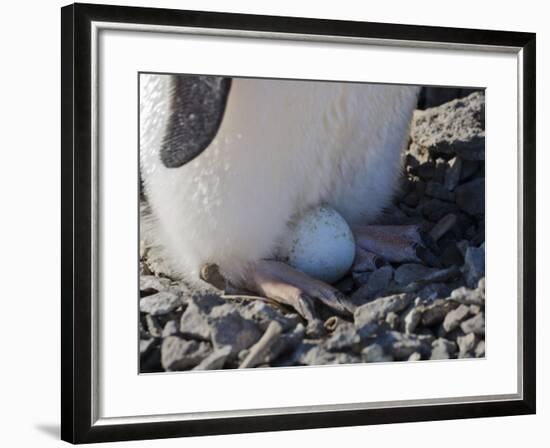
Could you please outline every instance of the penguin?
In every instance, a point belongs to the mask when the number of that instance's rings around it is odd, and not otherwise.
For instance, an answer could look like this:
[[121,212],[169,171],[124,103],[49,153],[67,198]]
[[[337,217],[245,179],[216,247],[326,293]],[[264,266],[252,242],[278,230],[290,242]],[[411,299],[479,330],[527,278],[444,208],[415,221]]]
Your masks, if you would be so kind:
[[353,313],[354,305],[333,286],[291,267],[280,257],[281,245],[297,216],[322,203],[337,211],[352,228],[357,248],[393,261],[418,261],[417,248],[422,245],[422,238],[412,226],[382,226],[373,224],[396,193],[402,171],[402,154],[407,144],[412,113],[416,107],[420,88],[415,86],[337,82],[142,73],[139,80],[140,108],[139,126],[140,178],[150,214],[143,218],[154,235],[154,244],[161,248],[173,271],[189,282],[198,281],[205,266],[215,265],[230,284],[292,307],[306,319],[311,327],[322,325],[315,314],[315,302],[319,300],[341,314]]

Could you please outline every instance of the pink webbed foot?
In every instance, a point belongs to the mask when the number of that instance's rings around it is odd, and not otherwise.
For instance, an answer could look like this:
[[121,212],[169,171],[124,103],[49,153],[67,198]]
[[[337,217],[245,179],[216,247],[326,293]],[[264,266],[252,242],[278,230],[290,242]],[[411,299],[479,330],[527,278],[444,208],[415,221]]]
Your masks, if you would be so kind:
[[419,231],[418,226],[412,225],[369,225],[355,227],[353,230],[357,246],[367,252],[365,256],[375,260],[377,255],[389,262],[395,262],[399,263],[429,261],[425,259],[431,256],[431,252],[434,248],[434,244],[428,236]]
[[[312,336],[320,336],[323,332],[323,322],[317,317],[314,304],[317,299],[340,315],[352,315],[356,307],[348,300],[346,296],[333,287],[296,270],[283,262],[267,260],[263,260],[251,265],[245,284],[241,285],[248,290],[256,293],[260,296],[290,307],[300,314],[308,323],[307,333]],[[232,286],[227,284],[216,265],[208,264],[201,269],[201,278],[219,289],[226,290],[232,290]]]

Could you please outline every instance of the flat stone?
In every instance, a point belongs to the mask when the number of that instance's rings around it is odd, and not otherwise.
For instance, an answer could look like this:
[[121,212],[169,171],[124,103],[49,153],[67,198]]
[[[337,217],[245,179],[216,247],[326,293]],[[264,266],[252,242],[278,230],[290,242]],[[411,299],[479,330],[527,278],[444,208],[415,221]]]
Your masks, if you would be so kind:
[[162,336],[162,327],[156,317],[153,316],[149,314],[145,315],[147,326],[148,331],[153,337],[158,338]]
[[471,215],[477,216],[485,214],[485,178],[476,178],[468,182],[459,186],[455,189],[456,199],[456,203],[460,209]]
[[164,369],[168,371],[183,370],[187,370],[193,368],[201,362],[212,352],[209,344],[205,342],[198,342],[194,340],[188,340],[175,336],[169,336],[163,340],[161,348],[161,362]]
[[174,336],[179,334],[179,321],[177,320],[171,320],[167,322],[166,323],[162,331],[162,335],[160,335],[164,338],[170,336]]
[[420,361],[422,358],[422,357],[421,353],[417,352],[413,352],[408,358],[407,361],[412,362],[416,361]]
[[457,342],[460,352],[461,357],[465,357],[465,355],[472,351],[476,345],[477,341],[476,335],[473,333],[469,333],[464,336],[457,337]]
[[408,285],[410,283],[419,281],[423,280],[431,274],[435,273],[438,270],[435,268],[431,268],[421,264],[405,263],[407,264],[403,264],[396,269],[394,276],[396,283],[402,286]]
[[216,350],[224,346],[231,346],[231,355],[235,356],[241,351],[250,347],[258,341],[262,335],[260,331],[253,321],[243,318],[232,306],[226,305],[222,305],[214,308],[208,318],[208,323],[211,329],[211,339]]
[[422,214],[428,219],[433,222],[436,222],[443,218],[447,214],[455,212],[458,210],[457,206],[453,203],[440,200],[441,199],[430,199],[419,206]]
[[431,304],[425,307],[422,317],[422,324],[425,326],[432,326],[441,323],[444,319],[448,312],[458,307],[458,303],[449,300],[443,299],[438,299]]
[[377,362],[389,362],[393,361],[393,356],[385,354],[384,350],[380,344],[374,343],[364,348],[361,353],[363,360],[368,363]]
[[471,288],[475,288],[481,278],[485,277],[485,246],[483,243],[479,248],[473,247],[468,247],[466,250],[462,271],[467,284]]
[[432,344],[432,350],[431,354],[430,359],[434,360],[441,359],[450,359],[453,354],[457,352],[457,345],[452,341],[442,338],[437,338]]
[[380,320],[384,320],[387,314],[392,311],[397,312],[401,311],[407,307],[414,299],[414,295],[405,293],[381,298],[372,301],[357,308],[354,314],[354,318],[355,326],[359,329],[364,326],[373,323],[375,323]]
[[413,307],[406,313],[403,320],[405,333],[410,334],[414,332],[421,321],[423,312],[423,308]]
[[378,337],[378,342],[385,350],[387,352],[391,354],[395,360],[407,360],[414,352],[418,352],[426,356],[428,356],[430,352],[430,347],[427,342],[430,339],[419,337],[415,335],[408,335],[395,331],[389,331]]
[[456,289],[451,292],[450,299],[454,301],[462,304],[471,305],[476,305],[483,306],[485,302],[484,297],[481,291],[477,289],[475,290],[464,287],[461,287]]
[[446,215],[437,222],[430,232],[430,235],[434,242],[436,242],[446,233],[457,223],[457,216],[451,213]]
[[198,365],[193,368],[193,370],[215,370],[222,369],[226,360],[229,356],[231,352],[231,347],[226,346],[214,351],[200,362]]
[[485,341],[483,340],[481,340],[477,345],[474,353],[477,358],[480,358],[485,357]]
[[[442,325],[445,331],[449,332],[453,330],[459,326],[462,321],[469,315],[469,307],[465,305],[461,304],[460,306],[453,310],[452,310],[446,315]],[[467,333],[467,331],[464,332]]]
[[431,181],[426,184],[426,188],[425,193],[427,196],[449,202],[453,202],[455,199],[454,193],[449,191],[445,186],[437,182]]
[[462,159],[458,157],[455,157],[448,162],[449,167],[446,172],[444,184],[449,191],[453,191],[458,185],[460,181],[461,172],[462,168]]
[[139,282],[140,280],[140,294],[142,297],[166,290],[170,287],[170,280],[166,278],[158,277],[151,275],[140,275]]
[[140,299],[140,311],[146,313],[156,316],[168,314],[183,305],[180,295],[170,291],[162,291],[155,294],[144,297]]
[[439,298],[444,298],[449,296],[451,292],[451,288],[447,284],[438,282],[439,283],[432,283],[428,284],[422,288],[417,292],[417,297],[421,299],[422,302],[432,302]]
[[361,339],[354,326],[350,323],[346,322],[341,324],[337,326],[335,330],[325,343],[327,350],[332,351],[346,351],[355,347],[360,343]]
[[254,322],[262,332],[266,331],[271,321],[277,321],[282,327],[283,331],[287,331],[295,327],[300,321],[300,317],[294,313],[284,314],[271,305],[260,300],[255,300],[243,306],[239,307],[238,310],[243,318]]
[[316,345],[312,347],[300,357],[299,362],[304,365],[316,365],[339,364],[348,364],[359,363],[363,360],[359,356],[349,353],[330,352],[321,345]]
[[207,314],[203,312],[199,306],[193,301],[191,301],[180,318],[179,329],[183,337],[194,339],[204,340],[206,341],[210,339],[211,331],[210,327],[208,323]]
[[393,270],[391,266],[383,266],[370,274],[367,283],[360,287],[352,294],[351,301],[356,304],[361,304],[372,298],[378,293],[387,289],[393,277]]
[[485,335],[485,322],[484,313],[480,311],[480,313],[469,319],[461,323],[461,328],[464,333],[473,333],[479,335]]

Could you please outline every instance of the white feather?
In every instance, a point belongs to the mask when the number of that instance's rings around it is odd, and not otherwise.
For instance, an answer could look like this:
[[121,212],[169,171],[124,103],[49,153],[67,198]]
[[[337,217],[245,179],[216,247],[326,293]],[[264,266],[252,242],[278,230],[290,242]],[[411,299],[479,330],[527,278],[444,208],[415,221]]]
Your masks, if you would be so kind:
[[310,206],[325,203],[337,210],[350,225],[372,221],[390,201],[401,173],[401,153],[407,141],[410,119],[417,100],[418,87],[252,79],[233,79],[224,116],[216,137],[202,154],[180,168],[165,168],[159,158],[159,149],[168,119],[171,82],[170,75],[141,75],[140,132],[141,173],[156,225],[158,241],[166,250],[175,270],[189,279],[197,278],[201,266],[207,262],[217,263],[225,275],[235,281],[242,277],[249,263],[274,256],[292,218]]

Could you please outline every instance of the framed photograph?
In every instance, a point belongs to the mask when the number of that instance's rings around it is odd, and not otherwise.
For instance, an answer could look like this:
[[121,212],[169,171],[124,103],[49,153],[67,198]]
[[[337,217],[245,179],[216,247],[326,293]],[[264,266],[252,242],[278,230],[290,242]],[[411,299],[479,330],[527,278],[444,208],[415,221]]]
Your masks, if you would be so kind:
[[62,7],[62,439],[74,443],[189,436],[527,414],[535,413],[535,34],[527,33],[81,4]]

